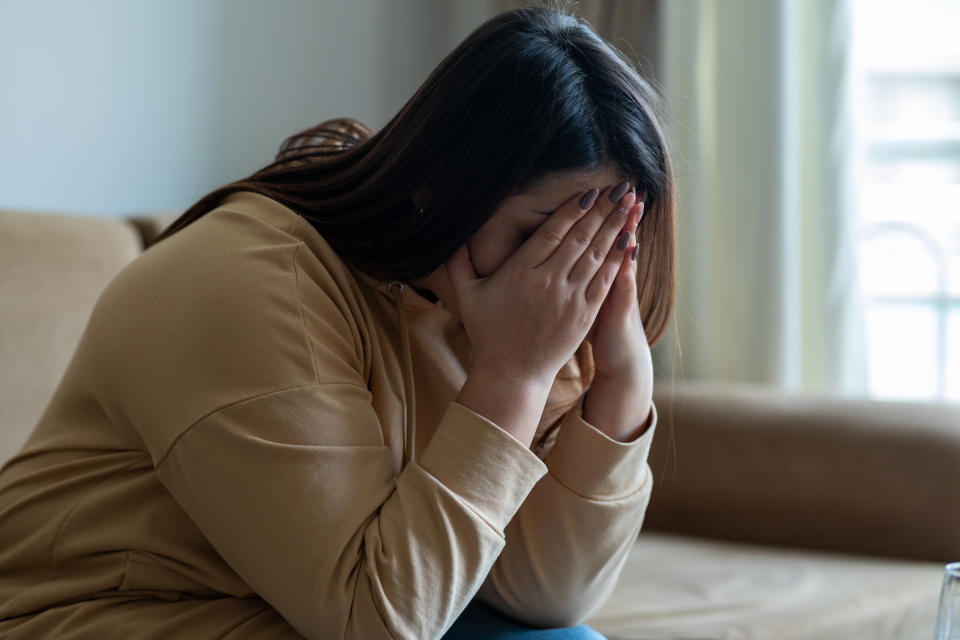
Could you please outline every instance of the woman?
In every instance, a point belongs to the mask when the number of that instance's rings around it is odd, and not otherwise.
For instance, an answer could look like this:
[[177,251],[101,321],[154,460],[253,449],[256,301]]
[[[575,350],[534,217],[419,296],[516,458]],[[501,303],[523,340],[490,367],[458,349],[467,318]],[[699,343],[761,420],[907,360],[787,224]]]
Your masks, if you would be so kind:
[[672,175],[652,91],[627,61],[576,18],[551,9],[531,8],[502,13],[479,27],[441,63],[400,112],[377,134],[352,121],[332,121],[288,139],[276,162],[201,199],[109,284],[99,300],[60,386],[25,446],[0,472],[0,638],[376,638],[505,637],[524,628],[531,637],[598,637],[584,622],[608,597],[644,517],[652,486],[646,459],[656,422],[649,345],[664,333],[674,303],[675,263]]

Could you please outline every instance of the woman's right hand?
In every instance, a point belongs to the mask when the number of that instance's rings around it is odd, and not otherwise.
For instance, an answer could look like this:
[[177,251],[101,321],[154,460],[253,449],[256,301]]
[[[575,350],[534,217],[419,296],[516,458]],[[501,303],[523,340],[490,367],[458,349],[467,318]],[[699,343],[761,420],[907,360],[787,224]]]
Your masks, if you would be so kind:
[[[446,268],[456,296],[461,319],[472,348],[471,373],[478,370],[518,380],[533,380],[549,386],[586,337],[622,263],[624,253],[615,246],[627,219],[618,207],[629,211],[636,197],[625,182],[605,189],[590,204],[588,193],[578,193],[563,204],[491,275],[481,278],[476,275],[466,242],[447,261]],[[619,191],[622,196],[614,203],[609,199]]]

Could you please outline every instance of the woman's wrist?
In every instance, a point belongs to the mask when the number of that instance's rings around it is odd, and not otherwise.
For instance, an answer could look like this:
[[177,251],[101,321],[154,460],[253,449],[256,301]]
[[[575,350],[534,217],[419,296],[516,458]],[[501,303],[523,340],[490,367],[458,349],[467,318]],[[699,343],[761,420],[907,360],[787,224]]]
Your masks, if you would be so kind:
[[612,439],[621,442],[631,442],[645,434],[652,421],[652,381],[639,378],[603,378],[594,380],[587,392],[583,405],[583,420]]
[[457,402],[484,417],[509,433],[528,448],[531,444],[541,417],[551,386],[540,380],[507,375],[505,372],[489,369],[473,369],[468,376],[456,399]]

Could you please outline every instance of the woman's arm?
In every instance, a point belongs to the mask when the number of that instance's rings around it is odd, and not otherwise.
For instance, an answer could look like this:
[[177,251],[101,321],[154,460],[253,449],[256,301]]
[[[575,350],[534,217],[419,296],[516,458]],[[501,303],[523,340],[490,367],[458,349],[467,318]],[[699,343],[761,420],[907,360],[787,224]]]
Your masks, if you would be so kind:
[[[96,345],[103,363],[95,384],[105,412],[120,425],[136,429],[153,460],[159,479],[199,531],[182,532],[184,562],[218,553],[240,579],[279,613],[306,638],[425,639],[438,638],[465,608],[505,544],[503,530],[547,466],[521,442],[482,415],[451,401],[421,457],[398,473],[364,374],[363,344],[368,336],[345,269],[320,263],[275,222],[286,222],[274,212],[227,208],[154,247],[113,283],[101,301],[110,314],[96,322]],[[218,575],[209,575],[211,587],[222,586]]]
[[382,444],[381,429],[365,386],[343,383],[289,389],[237,403],[211,414],[184,432],[156,468],[164,485],[235,572],[307,638],[439,638],[470,601],[504,545],[503,529],[545,469],[544,464],[515,438],[471,410],[451,402],[424,454],[394,478],[390,450]]
[[506,529],[506,545],[477,595],[503,613],[531,625],[548,627],[577,625],[585,621],[609,597],[640,529],[652,490],[652,480],[647,458],[657,421],[655,406],[650,407],[650,424],[640,437],[630,443],[615,441],[584,420],[582,412],[585,395],[581,395],[573,406],[562,415],[555,442],[544,458],[549,471],[535,486]]
[[583,403],[583,416],[586,422],[592,425],[615,441],[629,443],[642,436],[653,423],[653,410],[652,399],[646,399],[646,393],[650,385],[645,381],[636,381],[624,378],[622,379],[605,379],[595,380],[590,386]]

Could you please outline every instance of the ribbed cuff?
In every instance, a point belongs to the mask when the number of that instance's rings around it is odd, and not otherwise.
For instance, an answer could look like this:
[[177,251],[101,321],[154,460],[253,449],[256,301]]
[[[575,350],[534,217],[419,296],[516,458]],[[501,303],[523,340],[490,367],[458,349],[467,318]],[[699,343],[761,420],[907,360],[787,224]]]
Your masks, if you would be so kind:
[[502,535],[505,528],[535,485],[547,472],[547,466],[528,448],[502,428],[486,418],[455,401],[451,401],[434,434],[417,463],[453,492],[462,498],[483,518]]
[[643,435],[630,442],[621,442],[611,438],[583,419],[584,393],[573,407],[563,417],[554,446],[545,459],[549,471],[569,489],[587,498],[599,500],[613,500],[632,494],[641,488],[647,472],[647,459],[657,423],[656,407],[651,403],[651,423]]

